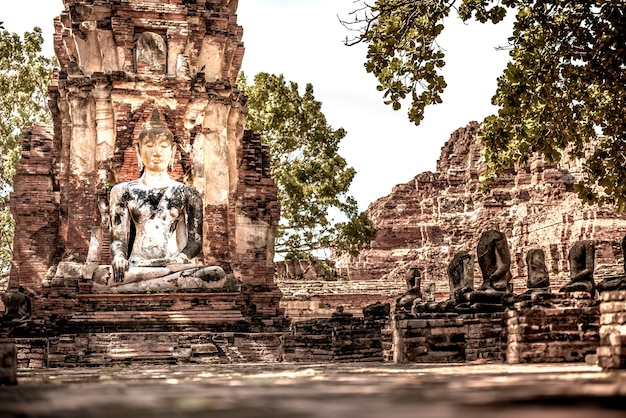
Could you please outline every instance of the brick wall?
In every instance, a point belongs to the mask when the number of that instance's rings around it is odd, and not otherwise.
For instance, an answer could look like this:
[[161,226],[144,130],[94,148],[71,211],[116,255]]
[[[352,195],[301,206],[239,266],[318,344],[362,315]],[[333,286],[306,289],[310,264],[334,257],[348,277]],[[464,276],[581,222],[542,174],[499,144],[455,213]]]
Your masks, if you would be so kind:
[[626,291],[622,290],[621,291],[605,292],[601,295],[600,312],[600,328],[599,333],[600,341],[597,353],[598,366],[608,369],[622,369],[626,368]]
[[600,314],[599,301],[591,299],[588,293],[557,294],[546,300],[533,300],[516,303],[513,309],[507,311],[508,344],[507,359],[508,363],[585,362],[586,356],[595,354],[599,343]]
[[369,319],[349,317],[339,318],[312,319],[307,321],[293,322],[291,329],[291,334],[282,337],[282,361],[308,362],[354,362],[383,361],[384,357],[383,348],[383,329],[387,321],[383,319]]

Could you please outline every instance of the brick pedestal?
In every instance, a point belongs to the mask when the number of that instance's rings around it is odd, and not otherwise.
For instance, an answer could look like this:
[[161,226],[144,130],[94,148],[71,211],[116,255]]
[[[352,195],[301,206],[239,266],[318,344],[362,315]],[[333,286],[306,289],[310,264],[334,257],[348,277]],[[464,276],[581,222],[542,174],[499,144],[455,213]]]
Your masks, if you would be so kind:
[[486,313],[467,314],[461,315],[464,323],[465,345],[465,361],[474,361],[480,359],[486,359],[496,361],[505,361],[507,339],[506,332],[505,314],[500,312]]
[[599,321],[600,317],[599,302],[592,299],[588,293],[573,293],[564,295],[558,294],[546,301],[533,300],[516,303],[513,309],[507,311],[508,342],[507,363],[584,362],[586,356],[595,354],[599,339]]
[[394,315],[394,363],[401,363],[415,362],[420,363],[434,363],[461,362],[465,361],[465,330],[463,320],[459,314],[453,313],[422,314],[417,316],[411,314],[399,313]]
[[611,369],[622,369],[626,368],[626,291],[602,292],[600,307],[600,344],[597,351],[597,355],[598,365],[604,368]]
[[283,338],[283,361],[320,362],[338,361],[343,362],[352,362],[383,361],[383,354],[382,331],[387,321],[386,319],[372,320],[362,318],[345,317],[341,318],[331,318],[315,319],[293,323],[291,333]]
[[419,314],[395,313],[393,323],[393,346],[395,363],[441,363],[474,361],[480,359],[503,361],[505,355],[506,329],[503,325],[504,314],[500,312],[490,313],[460,314],[456,313],[423,313]]

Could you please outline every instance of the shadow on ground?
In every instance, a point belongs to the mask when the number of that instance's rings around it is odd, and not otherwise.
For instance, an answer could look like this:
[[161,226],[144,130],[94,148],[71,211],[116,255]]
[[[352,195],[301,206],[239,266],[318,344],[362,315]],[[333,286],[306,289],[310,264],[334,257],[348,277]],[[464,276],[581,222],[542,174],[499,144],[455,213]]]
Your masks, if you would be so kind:
[[609,418],[626,416],[626,371],[605,372],[598,368],[579,364],[505,365],[439,365],[341,364],[257,364],[136,367],[122,365],[104,368],[20,370],[18,387],[0,387],[0,417],[59,417],[76,418],[105,417],[219,417],[224,418],[265,417],[285,418],[332,417],[389,418],[393,417],[490,418],[506,417],[527,418]]

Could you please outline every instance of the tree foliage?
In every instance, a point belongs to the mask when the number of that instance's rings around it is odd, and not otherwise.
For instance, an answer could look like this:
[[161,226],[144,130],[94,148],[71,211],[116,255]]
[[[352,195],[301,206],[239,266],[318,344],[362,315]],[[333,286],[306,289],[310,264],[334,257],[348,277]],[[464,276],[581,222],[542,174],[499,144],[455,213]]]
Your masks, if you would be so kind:
[[499,107],[498,113],[485,119],[481,133],[485,147],[485,157],[488,167],[485,179],[493,178],[506,167],[524,163],[535,151],[551,161],[558,161],[565,151],[575,158],[586,157],[583,178],[576,186],[580,196],[589,202],[615,203],[620,210],[626,209],[626,124],[623,110],[626,104],[626,1],[620,0],[377,0],[372,7],[364,5],[353,12],[354,20],[342,23],[357,34],[346,44],[367,43],[366,69],[377,77],[387,102],[397,110],[410,95],[409,119],[418,125],[422,119],[425,106],[440,102],[445,83],[441,70],[445,64],[445,54],[436,41],[444,26],[444,21],[455,7],[461,20],[498,23],[509,13],[516,13],[513,35],[509,38],[511,60],[501,76],[492,102]]
[[[281,205],[281,217],[276,240],[276,251],[288,257],[295,258],[309,257],[317,250],[331,248],[339,252],[357,253],[362,244],[371,240],[374,233],[372,223],[364,213],[358,213],[357,202],[347,192],[356,172],[338,152],[340,142],[346,134],[344,129],[333,129],[328,123],[321,109],[322,104],[315,99],[312,85],[307,83],[302,96],[296,83],[286,81],[283,76],[261,73],[255,75],[254,84],[248,85],[245,76],[241,73],[238,84],[248,97],[248,112],[246,128],[260,134],[263,142],[270,147],[272,174],[277,183],[279,200]],[[347,218],[347,222],[337,222],[333,219],[332,214]]]
[[48,86],[51,80],[54,59],[41,56],[43,40],[41,30],[37,27],[31,32],[25,32],[23,36],[3,30],[0,24],[0,271],[6,271],[10,265],[13,237],[13,222],[8,207],[8,195],[11,189],[12,180],[21,151],[21,131],[23,127],[31,125],[36,121],[45,122],[51,121],[47,106]]

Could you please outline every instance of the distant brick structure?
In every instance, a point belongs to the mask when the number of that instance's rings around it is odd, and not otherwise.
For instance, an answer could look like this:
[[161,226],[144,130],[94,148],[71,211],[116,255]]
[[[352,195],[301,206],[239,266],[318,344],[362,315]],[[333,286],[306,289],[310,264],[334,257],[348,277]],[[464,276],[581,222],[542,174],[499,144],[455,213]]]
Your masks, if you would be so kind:
[[[580,240],[594,240],[596,248],[596,281],[621,272],[623,268],[617,260],[623,256],[620,245],[626,226],[626,214],[618,213],[611,205],[597,206],[587,205],[574,193],[573,186],[581,177],[581,160],[573,160],[565,157],[559,162],[549,163],[533,155],[527,164],[507,171],[493,181],[489,193],[482,192],[479,179],[485,167],[481,159],[482,145],[477,121],[456,130],[442,148],[435,172],[425,172],[418,174],[409,182],[395,186],[389,195],[382,197],[370,205],[367,211],[376,229],[376,237],[357,257],[338,263],[350,280],[372,280],[379,279],[404,285],[401,278],[410,266],[422,267],[422,286],[436,284],[437,301],[448,297],[447,267],[454,255],[461,251],[466,251],[475,256],[477,244],[482,232],[494,228],[505,234],[511,251],[511,271],[516,294],[525,291],[527,272],[525,258],[530,249],[538,248],[544,251],[552,289],[557,290],[569,281],[568,253],[573,244]],[[478,263],[474,263],[475,279],[481,278]]]

